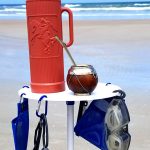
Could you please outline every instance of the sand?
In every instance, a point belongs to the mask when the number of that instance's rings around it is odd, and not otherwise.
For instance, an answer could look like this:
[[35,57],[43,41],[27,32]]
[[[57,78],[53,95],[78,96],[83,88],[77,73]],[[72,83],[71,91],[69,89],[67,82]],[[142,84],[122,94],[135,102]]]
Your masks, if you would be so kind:
[[[131,121],[129,126],[129,130],[132,136],[132,140],[130,150],[146,150],[150,149],[150,113],[149,108],[150,104],[149,100],[150,94],[150,53],[149,49],[150,45],[150,20],[127,20],[125,21],[74,21],[75,40],[74,45],[69,48],[77,62],[78,63],[82,63],[92,64],[95,68],[99,76],[100,82],[110,82],[118,85],[126,92],[127,96],[126,100],[131,116]],[[9,150],[14,149],[11,127],[11,121],[16,115],[16,103],[20,100],[16,91],[24,85],[29,85],[30,79],[29,74],[29,70],[27,37],[26,22],[21,20],[19,21],[9,20],[1,21],[0,22],[0,65],[1,63],[0,72],[0,115],[0,149]],[[66,108],[65,103],[55,102],[57,103],[49,103],[49,112],[48,117],[50,137],[50,149],[60,150],[61,149],[66,149]],[[30,129],[29,144],[28,148],[29,150],[33,148],[33,142],[34,130],[39,119],[35,115],[35,111],[37,107],[37,103],[34,101],[30,101]],[[97,150],[94,146],[86,142],[81,138],[75,137],[75,149],[82,150],[80,149],[92,150]],[[68,42],[68,29],[67,22],[64,22],[64,40]],[[71,63],[65,53],[65,76],[67,71],[71,64]],[[75,108],[75,122],[76,118],[78,105],[76,103]]]

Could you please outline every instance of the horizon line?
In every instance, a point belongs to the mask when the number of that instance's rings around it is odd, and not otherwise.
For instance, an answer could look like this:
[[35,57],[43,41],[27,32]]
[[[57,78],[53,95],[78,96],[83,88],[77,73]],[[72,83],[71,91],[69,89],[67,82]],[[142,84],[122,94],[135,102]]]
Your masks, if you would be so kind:
[[[122,1],[118,2],[119,1],[115,2],[93,2],[95,3],[91,2],[86,3],[89,4],[95,4],[99,3],[103,4],[107,3],[107,4],[111,3],[109,4],[116,3],[150,3],[150,1],[132,1],[120,2]],[[19,5],[17,4],[22,5],[27,3],[13,3],[15,4],[11,3],[3,3],[1,4],[0,2],[0,5]],[[75,2],[70,2],[72,3],[69,2],[67,3],[61,3],[64,4],[85,4],[85,2],[77,2],[79,3]]]

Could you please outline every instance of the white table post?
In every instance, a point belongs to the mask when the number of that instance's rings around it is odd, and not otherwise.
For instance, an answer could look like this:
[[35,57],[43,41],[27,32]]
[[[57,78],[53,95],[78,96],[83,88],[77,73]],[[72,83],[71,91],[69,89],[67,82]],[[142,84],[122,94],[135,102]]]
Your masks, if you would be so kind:
[[74,102],[67,102],[67,150],[74,150]]

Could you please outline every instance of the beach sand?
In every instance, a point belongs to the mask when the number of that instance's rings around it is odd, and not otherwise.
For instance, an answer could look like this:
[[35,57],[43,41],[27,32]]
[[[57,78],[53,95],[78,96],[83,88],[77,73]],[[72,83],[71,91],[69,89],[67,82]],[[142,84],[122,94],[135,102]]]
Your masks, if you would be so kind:
[[[82,64],[84,63],[93,65],[97,71],[100,82],[110,82],[118,85],[127,93],[126,102],[130,111],[131,119],[129,128],[132,138],[130,150],[146,150],[150,149],[150,113],[149,109],[150,103],[149,99],[150,97],[150,33],[150,20],[129,20],[124,21],[74,21],[74,26],[75,40],[74,45],[69,48],[77,62]],[[0,24],[0,85],[0,149],[6,150],[10,150],[14,149],[11,127],[11,121],[16,115],[16,103],[20,100],[16,92],[24,85],[29,85],[30,80],[29,73],[29,67],[28,50],[27,37],[26,22],[21,20],[8,20],[2,21],[1,19]],[[61,102],[51,103],[50,101],[49,105],[48,118],[50,139],[49,148],[57,150],[66,149],[66,104]],[[38,118],[35,115],[35,111],[37,107],[37,101],[30,101],[30,132],[28,149],[31,150],[33,147],[34,130],[38,122]],[[84,139],[75,137],[75,149],[82,150],[80,149],[93,150],[98,149],[92,145],[87,143]],[[64,22],[64,40],[68,42],[68,29],[67,22]],[[71,63],[65,53],[65,77],[68,69],[70,67]],[[78,109],[78,102],[75,106],[75,122]]]

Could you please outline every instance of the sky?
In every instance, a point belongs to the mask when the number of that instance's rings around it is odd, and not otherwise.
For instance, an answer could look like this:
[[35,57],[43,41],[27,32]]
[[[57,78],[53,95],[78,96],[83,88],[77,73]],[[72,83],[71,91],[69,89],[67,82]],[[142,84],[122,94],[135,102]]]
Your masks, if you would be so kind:
[[[73,1],[69,0],[62,0],[63,3],[74,3],[85,2],[83,3],[94,2],[92,3],[97,2],[120,2],[133,1],[131,2],[136,1],[136,2],[140,1],[142,2],[143,1],[148,1],[149,3],[150,0],[71,0]],[[17,4],[15,3],[19,4],[22,3],[20,4],[25,3],[25,0],[0,0],[0,4]]]

